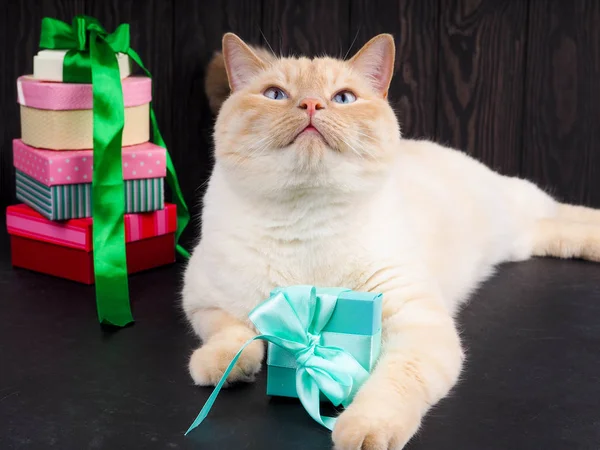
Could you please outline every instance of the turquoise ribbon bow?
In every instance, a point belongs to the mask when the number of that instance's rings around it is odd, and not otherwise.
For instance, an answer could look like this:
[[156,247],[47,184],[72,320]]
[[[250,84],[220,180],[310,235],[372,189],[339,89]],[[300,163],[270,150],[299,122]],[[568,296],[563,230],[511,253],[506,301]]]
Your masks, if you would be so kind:
[[332,430],[336,420],[332,417],[322,416],[320,412],[320,391],[336,406],[349,406],[359,388],[368,379],[369,373],[351,354],[340,348],[321,345],[321,332],[331,317],[336,305],[339,294],[349,290],[340,288],[318,289],[312,286],[294,286],[274,291],[270,298],[252,311],[249,317],[261,334],[246,342],[235,356],[197,417],[187,431],[186,435],[200,424],[207,416],[229,374],[245,348],[255,340],[264,340],[281,347],[292,353],[297,361],[296,386],[299,399],[311,417],[326,428]]

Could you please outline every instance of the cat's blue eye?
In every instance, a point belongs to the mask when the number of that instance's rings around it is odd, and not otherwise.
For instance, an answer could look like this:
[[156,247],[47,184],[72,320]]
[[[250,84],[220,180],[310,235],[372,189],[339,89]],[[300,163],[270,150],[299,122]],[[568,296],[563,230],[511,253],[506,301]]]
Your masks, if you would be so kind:
[[343,90],[345,91],[341,91],[334,95],[332,100],[337,103],[343,104],[347,104],[352,103],[356,101],[356,97],[355,94],[348,90]]
[[275,87],[271,87],[267,89],[266,89],[263,94],[264,96],[270,99],[277,100],[283,100],[288,98],[288,96],[282,89]]

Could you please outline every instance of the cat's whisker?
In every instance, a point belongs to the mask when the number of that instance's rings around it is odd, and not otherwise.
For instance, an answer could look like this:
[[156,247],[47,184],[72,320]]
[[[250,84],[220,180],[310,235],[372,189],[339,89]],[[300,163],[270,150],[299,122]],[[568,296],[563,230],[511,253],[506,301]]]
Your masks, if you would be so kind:
[[259,31],[263,38],[270,50],[273,55],[273,56],[277,57],[277,56],[274,51],[272,47],[268,41],[262,30],[262,29],[259,28]]
[[244,159],[254,159],[259,157],[263,155],[270,149],[273,142],[273,136],[266,136],[258,141],[245,146],[240,149],[236,152],[239,156],[238,158],[233,160],[233,164],[237,167],[241,167],[244,163]]
[[[335,120],[330,120],[323,123],[335,137],[340,140],[354,152],[358,156],[362,159],[365,159],[365,154],[372,160],[378,161],[377,155],[366,146],[361,147],[363,151],[361,152],[359,151],[346,140],[342,137],[346,131],[348,125],[339,122]],[[360,131],[356,130],[352,130],[353,133],[357,133],[358,135],[363,137],[369,141],[373,143],[377,143],[377,139],[370,135]]]
[[[362,148],[364,152],[368,154],[369,156],[374,158],[376,156],[375,155],[368,146],[363,146]],[[355,132],[371,141],[376,143],[377,141],[375,138],[366,134],[357,131]]]
[[350,148],[356,155],[362,159],[364,159],[364,155],[360,152],[353,146],[346,141],[345,139],[340,137],[340,138],[344,144]]
[[374,141],[376,140],[373,136],[357,130],[354,130],[352,131],[366,138]]
[[[258,147],[259,146],[265,142],[274,140],[274,137],[271,135],[267,135],[257,141],[246,147],[246,150],[250,150],[254,147]],[[277,126],[277,124],[274,125]]]
[[263,156],[267,151],[271,149],[275,139],[273,136],[267,136],[256,143],[254,143],[252,147],[246,150],[251,150],[248,156],[250,158],[257,158]]
[[360,26],[359,26],[356,33],[354,38],[348,50],[342,59],[347,60],[345,59],[349,56],[348,55],[352,49],[358,37],[360,30]]
[[371,151],[368,147],[364,146],[361,147],[362,152],[357,150],[355,147],[348,143],[345,139],[341,138],[340,138],[346,145],[352,149],[354,153],[362,159],[365,159],[365,155],[370,159],[377,161],[379,161],[379,159],[376,154]]
[[269,145],[265,145],[254,149],[248,153],[247,158],[250,159],[256,159],[261,157],[264,156],[269,148]]

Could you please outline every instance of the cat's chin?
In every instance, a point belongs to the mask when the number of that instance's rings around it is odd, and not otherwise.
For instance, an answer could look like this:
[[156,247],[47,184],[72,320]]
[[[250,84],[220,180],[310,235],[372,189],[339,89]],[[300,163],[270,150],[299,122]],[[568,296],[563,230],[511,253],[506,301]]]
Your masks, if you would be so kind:
[[328,144],[322,136],[306,136],[298,138],[293,144],[294,149],[303,160],[305,156],[313,159],[322,159],[326,153],[332,151]]
[[315,128],[304,130],[298,134],[291,144],[294,149],[302,155],[306,154],[312,156],[312,158],[319,157],[319,158],[323,157],[326,152],[334,151],[326,137]]
[[307,127],[295,136],[293,143],[299,143],[310,142],[310,143],[319,141],[327,144],[326,138],[314,127]]

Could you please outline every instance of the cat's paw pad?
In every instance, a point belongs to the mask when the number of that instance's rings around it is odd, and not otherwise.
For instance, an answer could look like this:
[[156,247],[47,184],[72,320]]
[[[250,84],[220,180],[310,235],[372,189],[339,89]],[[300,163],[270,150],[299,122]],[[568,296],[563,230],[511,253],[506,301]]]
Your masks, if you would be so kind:
[[[229,364],[244,342],[242,341],[232,340],[234,341],[210,341],[205,345],[195,350],[190,359],[189,364],[189,372],[196,385],[203,386],[215,386],[220,380]],[[249,345],[241,355],[236,364],[228,376],[225,387],[232,383],[239,382],[250,382],[254,381],[256,375],[260,370],[264,352],[264,346],[262,342],[256,341]]]
[[416,414],[408,414],[401,408],[394,407],[383,402],[355,402],[344,412],[339,417],[333,431],[332,437],[334,444],[335,450],[401,450],[417,430],[420,422],[420,416]]

